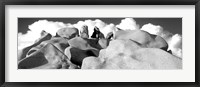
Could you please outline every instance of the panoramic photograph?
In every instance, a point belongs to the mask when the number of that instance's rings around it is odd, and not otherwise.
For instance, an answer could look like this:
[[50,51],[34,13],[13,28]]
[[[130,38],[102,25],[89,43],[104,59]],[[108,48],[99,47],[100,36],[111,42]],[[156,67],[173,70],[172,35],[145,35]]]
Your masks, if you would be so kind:
[[18,69],[98,69],[115,70],[119,69],[134,70],[173,70],[182,69],[182,18],[142,18],[126,17],[114,18],[110,17],[100,18],[96,17],[88,18],[76,17],[78,18],[18,18],[18,37],[16,37],[18,41],[17,45],[18,49],[17,64]]

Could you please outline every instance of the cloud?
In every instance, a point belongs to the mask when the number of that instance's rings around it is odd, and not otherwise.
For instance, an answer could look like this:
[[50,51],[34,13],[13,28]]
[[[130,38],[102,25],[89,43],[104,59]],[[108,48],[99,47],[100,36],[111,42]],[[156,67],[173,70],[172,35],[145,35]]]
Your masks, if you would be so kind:
[[161,35],[163,32],[163,28],[162,27],[158,25],[154,25],[150,23],[143,25],[141,29],[142,30],[149,32],[150,34]]
[[56,35],[57,30],[59,30],[59,29],[67,27],[67,25],[65,23],[61,22],[56,22],[44,20],[40,20],[33,23],[34,24],[29,25],[29,29],[31,30],[31,33],[35,33],[36,35],[36,33],[40,34],[41,31],[44,30],[54,36]]
[[121,23],[115,26],[117,27],[124,30],[132,30],[139,29],[139,25],[135,23],[137,22],[132,18],[126,18],[122,20],[121,19]]
[[142,30],[149,32],[151,34],[159,35],[160,36],[166,40],[169,46],[168,50],[171,50],[173,54],[179,57],[182,57],[182,39],[181,35],[177,34],[174,34],[174,35],[168,31],[164,30],[164,28],[159,25],[154,25],[150,23],[143,25],[141,29]]
[[111,23],[112,24],[108,24],[100,30],[104,35],[106,37],[108,33],[113,32],[114,29],[115,31],[116,27],[115,25]]
[[30,29],[26,34],[18,33],[18,49],[21,49],[28,46],[32,45],[35,41],[36,40],[39,38],[40,38],[40,33],[43,29],[44,30],[54,36],[55,36],[58,29],[66,27],[70,25],[71,24],[66,24],[62,22],[56,22],[44,20],[41,20],[37,21],[27,27]]
[[181,35],[177,34],[176,34],[172,36],[171,39],[170,41],[169,39],[169,45],[170,43],[169,48],[171,51],[172,49],[172,53],[177,56],[182,58],[182,39]]
[[75,24],[73,24],[73,26],[79,29],[80,32],[83,25],[87,25],[88,27],[89,32],[89,36],[92,36],[94,29],[95,26],[99,28],[100,30],[104,35],[104,36],[108,35],[106,34],[110,32],[115,28],[115,25],[113,24],[108,24],[98,19],[94,20],[90,20],[80,21]]
[[18,49],[21,49],[28,46],[32,45],[32,43],[34,43],[33,39],[31,38],[35,38],[30,35],[28,34],[30,34],[28,30],[28,33],[26,34],[18,33]]
[[[88,26],[89,36],[92,36],[92,34],[94,30],[95,25],[98,24],[94,21],[90,20],[86,20],[84,21],[80,21],[75,24],[72,25],[80,30],[78,31],[81,31],[82,27],[82,26],[87,25]],[[99,23],[99,25],[100,25],[100,24]]]

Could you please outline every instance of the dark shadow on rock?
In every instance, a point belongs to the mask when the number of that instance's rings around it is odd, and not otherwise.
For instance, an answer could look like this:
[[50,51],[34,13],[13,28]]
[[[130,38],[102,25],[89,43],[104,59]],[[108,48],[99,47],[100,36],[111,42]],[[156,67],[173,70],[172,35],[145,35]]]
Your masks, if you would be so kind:
[[49,43],[54,45],[56,47],[62,52],[64,52],[65,48],[67,48],[69,46],[68,41],[68,40],[61,37],[53,37],[49,40],[43,41],[42,43],[36,46],[31,48],[27,54],[27,56],[36,51],[37,50],[41,49],[41,48],[47,44],[49,44]]
[[[29,69],[33,68],[46,69],[54,69],[63,68],[65,65],[65,68],[69,69],[70,68],[74,69],[78,67],[75,64],[71,63],[69,59],[63,54],[65,53],[63,53],[52,44],[46,44],[45,46],[35,52],[31,54],[27,57],[19,61],[18,65],[18,69]],[[69,67],[66,67],[67,66]]]
[[98,56],[99,51],[98,50],[90,49],[83,50],[79,48],[72,47],[68,47],[65,51],[65,53],[72,63],[73,63],[77,65],[81,66],[82,64],[83,59],[90,56],[96,56],[94,57]]
[[47,59],[45,59],[45,57],[43,53],[39,52],[36,54],[34,54],[28,57],[27,57],[19,62],[18,67],[18,69],[28,69],[37,67],[48,63]]
[[26,56],[30,49],[40,44],[41,42],[51,39],[52,35],[48,33],[47,33],[44,31],[42,31],[41,34],[42,35],[39,39],[35,41],[35,43],[30,46],[26,47],[21,50],[18,50],[18,61],[26,57]]
[[107,34],[106,39],[112,39],[113,37],[113,32],[111,32]]
[[170,50],[166,51],[171,54],[172,54],[172,51]]
[[91,37],[91,38],[95,38],[100,39],[101,38],[105,38],[102,32],[100,32],[99,28],[95,26],[94,29],[94,31]]

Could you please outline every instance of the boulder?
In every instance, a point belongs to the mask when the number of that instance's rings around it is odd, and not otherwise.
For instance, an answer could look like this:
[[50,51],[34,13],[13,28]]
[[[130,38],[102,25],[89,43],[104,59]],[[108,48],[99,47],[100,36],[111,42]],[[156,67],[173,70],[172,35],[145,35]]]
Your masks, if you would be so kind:
[[99,28],[95,26],[94,29],[94,31],[91,37],[92,38],[96,38],[97,39],[101,38],[105,38],[103,33],[99,30]]
[[52,35],[51,34],[46,32],[47,31],[42,30],[40,34],[42,36],[40,38],[35,41],[35,43],[40,43],[46,40],[47,40],[51,39]]
[[71,47],[66,48],[65,51],[65,55],[69,58],[71,62],[77,65],[81,66],[82,64],[83,59],[90,56],[98,56],[99,51],[94,49],[84,49],[73,47],[69,46]]
[[169,53],[160,49],[156,48],[145,48],[141,47],[142,45],[134,41],[128,40],[112,40],[109,45],[106,49],[102,49],[100,52],[98,57],[86,57],[83,61],[81,68],[84,69],[181,69],[182,67],[182,59],[172,55]]
[[119,30],[115,32],[114,33],[114,39],[126,40],[130,40],[128,39],[135,41],[139,43],[143,46],[149,48],[159,48],[164,50],[167,51],[168,47],[168,45],[166,41],[161,37],[157,35],[154,35],[142,30]]
[[74,38],[69,40],[68,42],[70,46],[79,48],[84,49],[88,49],[89,48],[94,49],[98,49],[98,50],[102,49],[101,44],[103,47],[104,44],[108,44],[109,40],[103,39],[96,39],[94,38],[90,39],[78,37],[76,37]]
[[52,44],[58,49],[62,52],[64,52],[65,48],[67,48],[69,46],[68,41],[68,40],[61,37],[53,37],[49,40],[43,41],[42,43],[36,46],[31,48],[28,52],[26,56],[28,56],[32,53],[40,49],[47,44],[51,43]]
[[99,39],[98,42],[97,46],[98,44],[100,47],[100,49],[104,49],[107,48],[108,44],[109,46],[110,39]]
[[31,69],[35,68],[46,69],[58,69],[62,68],[67,69],[74,69],[78,68],[75,64],[71,63],[67,57],[67,56],[63,55],[65,54],[63,53],[52,44],[46,44],[46,45],[39,50],[38,50],[35,52],[31,54],[25,58],[19,61],[18,65],[18,69]]
[[51,39],[52,35],[44,31],[41,32],[41,37],[34,42],[36,43],[34,43],[30,46],[26,47],[21,50],[18,51],[18,61],[26,57],[26,56],[30,49],[40,44],[41,42]]
[[89,38],[89,35],[88,26],[84,25],[80,31],[80,37],[85,38]]
[[98,40],[96,39],[88,39],[79,37],[75,37],[75,38],[70,39],[68,42],[70,46],[71,47],[66,48],[65,51],[65,55],[74,63],[80,66],[82,65],[82,61],[85,57],[92,56],[98,56],[99,51],[100,47],[98,46],[99,47],[95,46],[98,44]]
[[109,32],[106,36],[106,39],[112,39],[113,37],[113,32]]
[[56,33],[56,37],[59,37],[57,36],[62,37],[68,39],[70,39],[74,37],[79,36],[79,32],[77,28],[66,27],[68,28],[63,28],[58,30]]

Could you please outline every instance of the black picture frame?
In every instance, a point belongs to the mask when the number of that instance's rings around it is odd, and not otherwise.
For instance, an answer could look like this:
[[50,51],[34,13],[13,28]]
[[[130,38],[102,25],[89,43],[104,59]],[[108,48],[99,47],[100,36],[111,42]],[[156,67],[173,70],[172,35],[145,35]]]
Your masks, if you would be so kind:
[[[1,35],[0,42],[0,51],[1,49],[0,56],[0,83],[1,87],[83,87],[81,86],[90,87],[95,87],[93,86],[102,87],[109,87],[113,86],[113,87],[117,86],[117,87],[121,86],[126,87],[172,87],[200,87],[199,75],[200,73],[200,64],[199,47],[198,45],[200,40],[199,41],[200,19],[200,0],[1,0],[0,3],[1,3],[0,8],[1,8],[0,21],[1,19],[0,28]],[[5,15],[5,6],[8,5],[195,5],[195,49],[195,82],[5,82],[5,74],[6,76],[5,69],[5,42]]]

